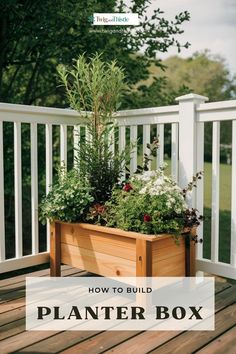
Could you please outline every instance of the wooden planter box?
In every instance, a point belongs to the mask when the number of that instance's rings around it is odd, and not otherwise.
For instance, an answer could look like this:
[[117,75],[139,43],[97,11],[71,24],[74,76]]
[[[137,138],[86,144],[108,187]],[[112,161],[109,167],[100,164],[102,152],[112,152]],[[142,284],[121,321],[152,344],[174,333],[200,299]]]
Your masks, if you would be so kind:
[[172,235],[168,234],[154,235],[148,235],[132,232],[128,232],[118,229],[82,223],[73,224],[69,223],[56,222],[51,225],[51,249],[50,254],[51,272],[51,276],[61,276],[60,265],[64,264],[79,268],[100,275],[110,277],[121,276],[125,277],[130,276],[195,276],[195,243],[187,237],[181,236],[179,245],[176,244]]

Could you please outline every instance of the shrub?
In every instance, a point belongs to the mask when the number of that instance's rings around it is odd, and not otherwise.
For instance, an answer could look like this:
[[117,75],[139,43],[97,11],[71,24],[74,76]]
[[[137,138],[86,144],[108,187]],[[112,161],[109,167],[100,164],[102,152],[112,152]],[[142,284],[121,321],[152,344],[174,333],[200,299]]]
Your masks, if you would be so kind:
[[59,171],[59,177],[58,182],[53,185],[51,190],[47,196],[43,200],[40,206],[40,218],[42,222],[45,222],[47,218],[51,221],[56,221],[54,220],[69,222],[75,222],[84,221],[90,206],[94,199],[93,198],[91,192],[91,188],[85,180],[81,180],[77,170],[73,169],[65,174],[64,168]]

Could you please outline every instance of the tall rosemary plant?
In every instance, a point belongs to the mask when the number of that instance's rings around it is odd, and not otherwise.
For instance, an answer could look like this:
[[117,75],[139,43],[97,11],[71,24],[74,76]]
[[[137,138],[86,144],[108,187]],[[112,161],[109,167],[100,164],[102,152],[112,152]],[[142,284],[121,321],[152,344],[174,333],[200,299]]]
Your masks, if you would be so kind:
[[88,60],[82,54],[78,59],[74,61],[72,68],[68,68],[63,65],[58,66],[58,71],[61,81],[65,88],[70,107],[76,110],[85,118],[86,126],[86,134],[84,143],[80,144],[78,158],[78,166],[81,176],[88,180],[92,189],[95,202],[99,203],[103,203],[108,200],[111,195],[112,189],[119,179],[121,175],[125,157],[125,152],[119,153],[114,151],[115,141],[115,136],[114,132],[115,126],[114,120],[115,114],[119,107],[122,93],[124,89],[124,74],[122,69],[118,67],[115,61],[109,63],[102,61],[101,55],[96,54]]

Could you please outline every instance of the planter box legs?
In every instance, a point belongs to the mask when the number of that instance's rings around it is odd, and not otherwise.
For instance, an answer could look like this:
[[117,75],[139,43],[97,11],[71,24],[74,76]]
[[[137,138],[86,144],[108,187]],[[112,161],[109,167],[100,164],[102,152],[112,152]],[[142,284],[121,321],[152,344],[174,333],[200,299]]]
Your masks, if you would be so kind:
[[60,277],[61,275],[61,225],[58,223],[54,223],[51,225],[50,234],[50,276],[53,277]]

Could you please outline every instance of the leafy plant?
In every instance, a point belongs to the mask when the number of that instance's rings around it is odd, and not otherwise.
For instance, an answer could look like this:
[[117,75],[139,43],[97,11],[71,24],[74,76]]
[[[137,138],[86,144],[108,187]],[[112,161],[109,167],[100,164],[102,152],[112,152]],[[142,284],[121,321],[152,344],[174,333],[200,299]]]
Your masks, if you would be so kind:
[[109,136],[111,136],[113,131],[113,125],[109,126],[106,126],[99,135],[95,134],[93,130],[89,129],[90,133],[91,141],[86,141],[85,144],[81,145],[79,158],[78,161],[78,165],[81,176],[87,179],[92,189],[92,194],[96,203],[105,203],[111,196],[112,190],[114,186],[118,182],[121,177],[126,154],[126,150],[120,153],[115,153],[112,149],[112,142],[109,141]]
[[87,213],[91,204],[94,200],[91,194],[91,188],[88,183],[84,180],[80,179],[77,169],[73,169],[66,173],[63,168],[59,172],[59,177],[58,182],[53,185],[51,190],[47,196],[43,200],[40,206],[40,217],[41,221],[45,223],[47,218],[51,221],[60,220],[58,221],[73,222],[84,221]]
[[107,226],[117,227],[129,231],[134,231],[149,234],[157,234],[165,232],[178,234],[185,228],[199,225],[201,217],[195,209],[188,209],[185,199],[184,191],[169,177],[165,176],[163,168],[160,168],[156,171],[145,171],[140,174],[135,175],[121,188],[114,189],[111,200],[106,203],[107,221]]
[[96,203],[103,203],[110,198],[113,186],[117,183],[121,175],[125,159],[126,152],[116,153],[113,148],[116,144],[114,131],[115,127],[114,119],[115,113],[119,106],[120,100],[124,87],[124,74],[121,68],[117,66],[115,61],[108,63],[102,61],[101,55],[96,54],[87,61],[83,54],[74,62],[73,68],[69,69],[62,65],[59,66],[58,71],[62,82],[66,90],[67,97],[72,108],[77,110],[85,118],[86,128],[86,136],[84,144],[80,144],[77,165],[80,171],[81,178],[86,178],[92,189],[92,194]]
[[93,127],[95,132],[99,134],[106,124],[112,122],[114,113],[118,110],[120,103],[122,93],[125,87],[124,80],[125,76],[122,69],[116,65],[116,61],[106,62],[102,61],[101,54],[96,53],[96,54],[87,60],[84,55],[80,55],[78,59],[74,61],[72,68],[68,68],[62,64],[58,66],[58,72],[62,83],[65,88],[67,97],[71,107],[72,108],[80,112],[87,120],[87,124]]

